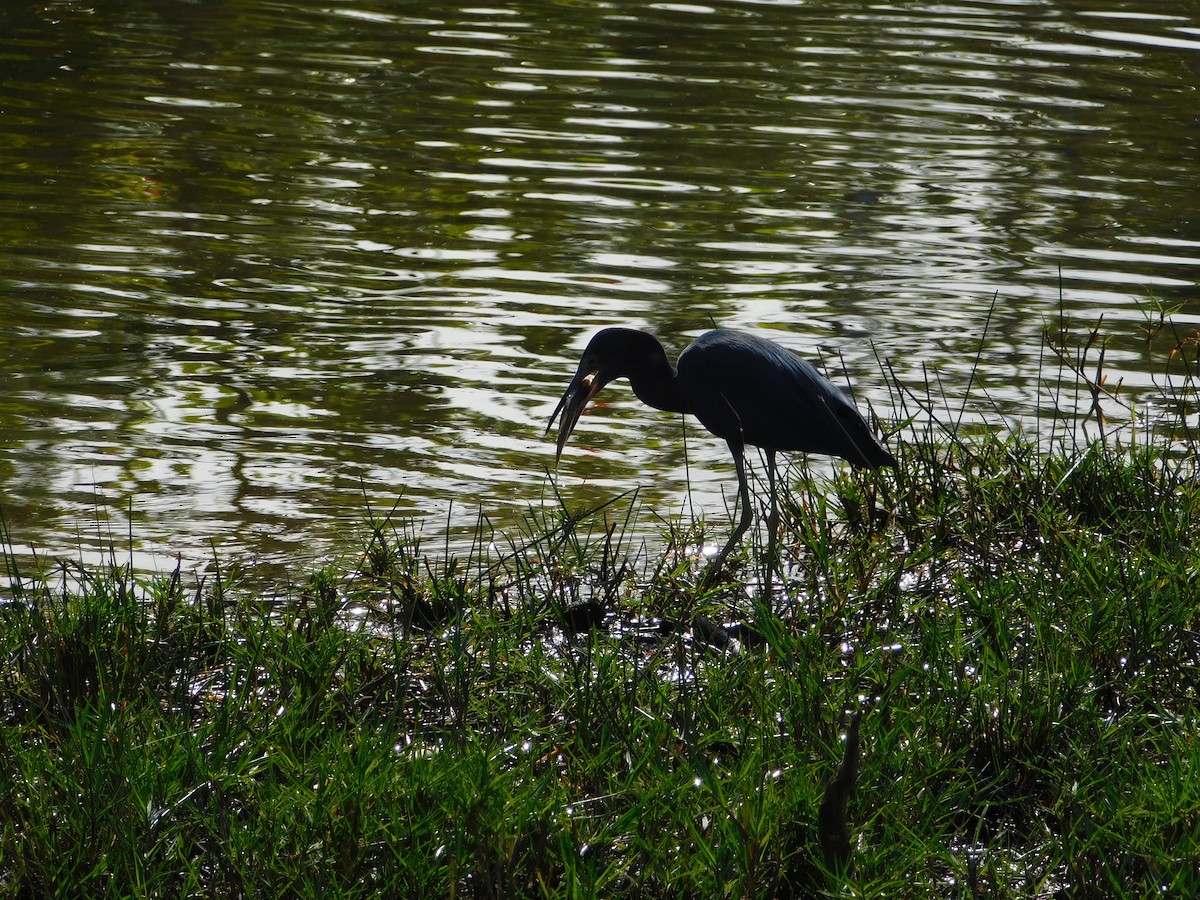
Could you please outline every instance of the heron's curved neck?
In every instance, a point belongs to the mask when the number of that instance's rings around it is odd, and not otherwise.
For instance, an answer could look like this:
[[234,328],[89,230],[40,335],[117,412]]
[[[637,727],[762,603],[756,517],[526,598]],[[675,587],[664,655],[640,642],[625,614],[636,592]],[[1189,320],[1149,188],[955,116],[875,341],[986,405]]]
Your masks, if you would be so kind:
[[631,374],[629,378],[634,393],[644,403],[659,410],[689,414],[691,410],[679,387],[676,373],[665,360],[663,368]]

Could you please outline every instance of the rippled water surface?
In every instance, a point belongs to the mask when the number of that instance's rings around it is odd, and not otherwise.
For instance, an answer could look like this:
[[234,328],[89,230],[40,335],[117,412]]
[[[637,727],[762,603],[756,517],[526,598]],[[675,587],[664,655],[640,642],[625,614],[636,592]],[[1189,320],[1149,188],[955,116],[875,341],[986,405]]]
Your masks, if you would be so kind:
[[[463,534],[481,511],[500,529],[517,527],[527,509],[553,500],[554,445],[542,431],[591,331],[614,322],[653,329],[676,351],[713,323],[764,332],[817,361],[887,420],[898,412],[879,360],[912,387],[934,374],[950,399],[965,394],[985,321],[996,301],[967,420],[1034,424],[1049,400],[1035,385],[1046,362],[1041,329],[1061,313],[1118,330],[1139,326],[1152,302],[1180,307],[1177,322],[1199,323],[1200,12],[1189,2],[738,2],[704,3],[501,2],[459,6],[359,0],[8,3],[0,12],[0,378],[0,500],[11,543],[69,555],[128,539],[165,565],[176,552],[299,562],[343,549],[361,532],[367,508],[413,518],[424,535]],[[618,383],[580,426],[557,474],[568,502],[594,501],[640,486],[643,506],[668,517],[686,506],[721,514],[732,473],[724,444],[689,425],[686,460],[679,418],[645,409]],[[1150,388],[1153,374],[1132,337],[1112,344],[1105,362],[1131,393]]]

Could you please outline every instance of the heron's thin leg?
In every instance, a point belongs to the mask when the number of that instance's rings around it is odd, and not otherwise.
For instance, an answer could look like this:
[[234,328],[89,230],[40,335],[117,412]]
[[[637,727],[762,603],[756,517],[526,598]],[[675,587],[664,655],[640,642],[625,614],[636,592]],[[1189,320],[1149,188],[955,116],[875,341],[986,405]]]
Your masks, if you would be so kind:
[[713,572],[719,570],[724,564],[726,558],[739,541],[751,524],[753,512],[744,460],[744,446],[730,442],[729,446],[732,454],[738,479],[740,516],[738,524],[731,536],[713,564]]
[[772,449],[767,449],[766,454],[768,479],[770,498],[770,510],[767,523],[768,531],[768,548],[764,575],[765,595],[769,605],[772,601],[772,578],[777,562],[777,536],[779,521],[779,516],[776,485],[776,452]]

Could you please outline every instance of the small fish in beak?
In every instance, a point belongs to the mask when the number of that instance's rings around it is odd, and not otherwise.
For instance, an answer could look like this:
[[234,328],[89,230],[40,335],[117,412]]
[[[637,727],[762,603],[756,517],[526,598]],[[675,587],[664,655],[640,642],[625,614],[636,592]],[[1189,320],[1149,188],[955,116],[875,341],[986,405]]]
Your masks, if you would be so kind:
[[551,417],[546,430],[547,435],[561,412],[561,416],[557,441],[556,461],[561,458],[562,452],[585,407],[605,383],[601,378],[598,370],[588,371],[582,366],[561,398]]

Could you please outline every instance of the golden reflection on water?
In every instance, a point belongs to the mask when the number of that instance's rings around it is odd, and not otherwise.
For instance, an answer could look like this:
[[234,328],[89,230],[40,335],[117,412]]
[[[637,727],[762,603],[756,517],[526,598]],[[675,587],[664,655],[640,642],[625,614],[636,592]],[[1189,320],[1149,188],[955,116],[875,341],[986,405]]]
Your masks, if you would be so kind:
[[[1193,85],[1200,23],[1193,15],[1101,1],[1084,11],[968,0],[929,9],[739,3],[618,9],[533,2],[412,15],[369,1],[336,10],[307,2],[187,8],[147,2],[134,11],[34,6],[0,13],[9,48],[0,89],[7,180],[0,187],[5,328],[0,334],[0,499],[14,543],[75,555],[126,542],[153,554],[230,555],[303,564],[353,545],[369,509],[417,518],[428,534],[468,532],[481,512],[500,528],[518,528],[528,506],[594,501],[639,486],[645,533],[656,533],[655,514],[725,513],[731,473],[724,444],[649,409],[614,388],[556,471],[543,424],[591,331],[614,322],[655,330],[676,352],[713,323],[761,331],[818,362],[887,420],[896,410],[881,360],[913,390],[931,376],[969,426],[1037,425],[1044,408],[1042,327],[1060,314],[1123,326],[1106,359],[1132,391],[1157,389],[1135,336],[1152,296],[1195,328],[1200,234],[1191,197],[1198,172]],[[962,398],[968,383],[986,384],[987,397]]]

